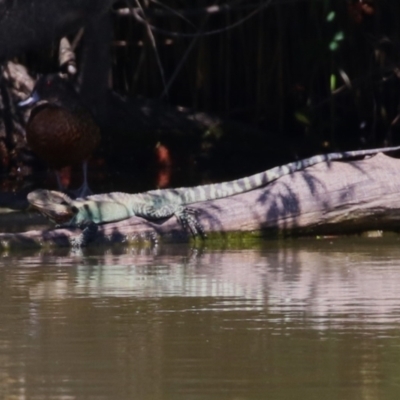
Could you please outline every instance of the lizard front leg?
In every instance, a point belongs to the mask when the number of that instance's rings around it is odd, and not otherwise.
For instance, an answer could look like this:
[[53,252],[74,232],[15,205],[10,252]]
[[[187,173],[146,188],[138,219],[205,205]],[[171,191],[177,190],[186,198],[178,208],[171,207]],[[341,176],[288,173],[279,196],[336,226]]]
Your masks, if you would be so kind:
[[73,247],[85,247],[90,241],[94,240],[95,237],[98,231],[98,225],[91,221],[89,222],[84,222],[78,225],[78,228],[82,230],[81,234],[71,240],[71,243]]
[[[91,221],[82,222],[77,224],[72,227],[78,227],[82,231],[77,237],[70,239],[71,246],[75,248],[86,247],[88,243],[94,239],[98,231],[98,225]],[[71,228],[72,225],[66,224],[62,224],[60,225],[56,225],[56,228]]]

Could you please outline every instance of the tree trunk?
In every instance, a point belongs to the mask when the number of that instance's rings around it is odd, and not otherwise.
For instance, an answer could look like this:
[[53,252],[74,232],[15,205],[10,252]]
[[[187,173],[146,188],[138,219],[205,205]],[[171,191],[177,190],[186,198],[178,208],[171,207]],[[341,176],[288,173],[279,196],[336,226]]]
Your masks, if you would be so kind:
[[[218,233],[223,235],[232,232],[256,232],[262,234],[307,235],[339,233],[343,234],[374,230],[398,230],[400,215],[399,199],[400,195],[400,160],[379,154],[373,157],[357,161],[321,163],[298,172],[282,177],[265,187],[242,194],[218,200],[198,203],[190,206],[198,211],[198,218],[207,233]],[[100,226],[95,243],[124,242],[133,242],[138,241],[155,233],[161,237],[173,240],[187,236],[175,218],[156,222],[150,222],[138,217],[133,217],[127,220]],[[51,229],[44,231],[34,231],[18,234],[0,234],[0,241],[3,246],[11,245],[69,245],[69,240],[80,232],[76,229]]]

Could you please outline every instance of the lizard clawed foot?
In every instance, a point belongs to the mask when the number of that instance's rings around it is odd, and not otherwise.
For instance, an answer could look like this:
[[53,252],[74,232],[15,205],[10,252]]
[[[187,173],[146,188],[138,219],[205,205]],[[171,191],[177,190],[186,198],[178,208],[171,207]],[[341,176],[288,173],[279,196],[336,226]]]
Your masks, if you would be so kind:
[[203,239],[205,239],[206,235],[202,226],[197,218],[198,211],[194,209],[186,207],[182,207],[174,213],[183,227],[185,229],[189,230],[192,236],[195,237],[199,236]]
[[[77,236],[69,240],[71,245],[74,249],[78,249],[82,247],[86,247],[88,243],[94,239],[98,231],[98,225],[93,222],[82,222],[76,226],[83,231]],[[63,224],[56,224],[55,229],[70,228],[70,226]]]
[[83,230],[82,231],[78,236],[70,240],[71,246],[74,248],[79,248],[87,246],[88,243],[92,240],[93,240],[96,235],[98,231],[98,225],[92,222],[88,222],[90,223],[83,223],[79,225],[79,228]]

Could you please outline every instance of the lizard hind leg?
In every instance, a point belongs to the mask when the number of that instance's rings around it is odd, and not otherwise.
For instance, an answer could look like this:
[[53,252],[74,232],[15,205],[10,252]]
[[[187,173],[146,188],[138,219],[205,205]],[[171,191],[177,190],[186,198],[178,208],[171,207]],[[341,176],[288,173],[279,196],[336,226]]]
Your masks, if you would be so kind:
[[189,230],[193,237],[199,236],[203,239],[205,239],[206,235],[203,227],[197,218],[197,210],[190,208],[181,206],[175,211],[175,215],[181,224],[184,229]]
[[149,206],[136,211],[136,215],[143,217],[147,219],[155,219],[168,218],[175,215],[178,220],[184,229],[189,230],[193,237],[199,236],[203,238],[206,236],[203,228],[196,218],[197,211],[191,208],[185,207],[181,205],[167,204],[159,207]]

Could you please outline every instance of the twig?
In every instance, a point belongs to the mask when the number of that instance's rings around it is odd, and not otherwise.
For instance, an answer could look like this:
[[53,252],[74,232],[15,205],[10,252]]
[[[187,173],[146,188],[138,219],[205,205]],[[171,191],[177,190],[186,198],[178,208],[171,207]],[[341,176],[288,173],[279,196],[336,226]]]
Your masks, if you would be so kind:
[[[164,69],[163,69],[160,57],[157,49],[157,45],[153,34],[151,25],[148,22],[146,18],[141,18],[139,21],[145,25],[147,34],[149,38],[153,49],[155,54],[156,59],[159,69],[164,88],[164,93],[165,91],[168,98],[167,88],[167,85],[165,77]],[[139,0],[135,0],[135,2],[145,17],[145,15],[144,11],[139,1]]]
[[[197,37],[199,33],[184,33],[164,30],[157,27],[148,23],[147,20],[143,19],[138,9],[132,9],[131,11],[134,18],[139,22],[146,25],[147,28],[151,28],[152,31],[165,35],[175,37]],[[240,20],[226,27],[214,30],[202,32],[202,36],[207,36],[222,33],[239,26],[252,17],[271,4],[273,0],[267,0],[263,3],[256,9]]]
[[59,64],[61,68],[71,75],[76,75],[77,71],[76,59],[75,54],[69,41],[65,36],[60,40],[59,53]]

